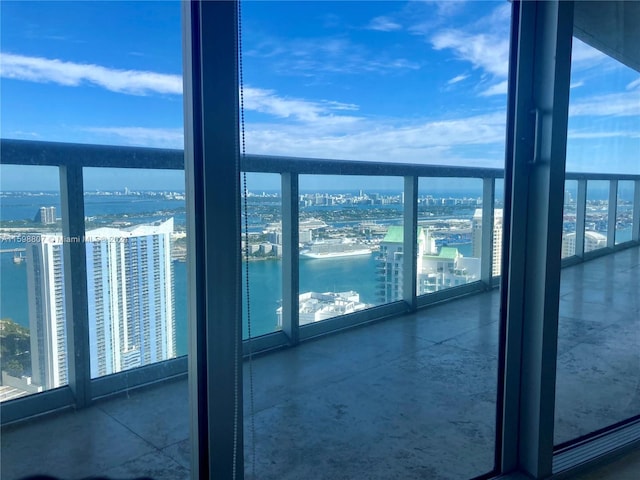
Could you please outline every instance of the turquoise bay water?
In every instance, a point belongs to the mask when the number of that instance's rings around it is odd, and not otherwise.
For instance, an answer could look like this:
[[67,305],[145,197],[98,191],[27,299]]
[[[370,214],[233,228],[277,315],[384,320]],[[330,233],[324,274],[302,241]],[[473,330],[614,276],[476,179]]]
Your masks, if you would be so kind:
[[[300,292],[316,291],[320,292],[356,290],[359,294],[362,302],[376,305],[375,252],[370,255],[329,259],[300,259]],[[276,331],[277,319],[276,311],[282,299],[282,262],[278,260],[249,262],[249,295],[253,337]],[[12,254],[1,254],[0,287],[0,318],[9,318],[28,328],[27,263],[14,264]],[[187,353],[187,286],[186,263],[174,261],[176,335],[178,355]],[[246,291],[243,303],[244,323],[243,327],[244,336],[248,337]],[[470,254],[470,245],[463,245],[458,247],[465,256]],[[243,289],[245,284],[243,267]]]
[[[305,260],[300,261],[300,291],[336,291],[355,290],[360,293],[362,302],[375,303],[375,259],[373,254],[368,256],[337,259]],[[249,263],[249,294],[252,325],[252,336],[258,336],[275,331],[277,326],[276,310],[280,304],[282,296],[282,261],[258,261]],[[12,254],[1,254],[0,287],[0,318],[10,318],[25,327],[29,327],[27,283],[27,263],[14,264]],[[176,334],[178,355],[187,353],[187,290],[186,263],[175,261],[174,266]],[[244,321],[244,337],[248,336],[246,295],[243,303]]]

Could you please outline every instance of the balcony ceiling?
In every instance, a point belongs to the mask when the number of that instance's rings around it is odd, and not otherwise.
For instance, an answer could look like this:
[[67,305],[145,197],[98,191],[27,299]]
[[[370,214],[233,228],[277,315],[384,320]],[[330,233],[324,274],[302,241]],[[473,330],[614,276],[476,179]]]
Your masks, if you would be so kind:
[[575,3],[574,22],[574,35],[581,40],[635,70],[640,72],[640,1],[580,1]]

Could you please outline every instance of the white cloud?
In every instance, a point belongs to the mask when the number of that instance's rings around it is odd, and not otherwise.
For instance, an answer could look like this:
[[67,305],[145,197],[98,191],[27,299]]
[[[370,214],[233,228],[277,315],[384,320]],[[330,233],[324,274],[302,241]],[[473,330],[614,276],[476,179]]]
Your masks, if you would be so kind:
[[474,69],[480,71],[481,78],[478,86],[479,96],[504,95],[507,91],[507,84],[509,52],[509,30],[511,11],[510,5],[506,4],[500,6],[474,22],[462,28],[452,28],[435,30],[431,33],[423,32],[434,50],[450,50],[455,58],[470,63]]
[[508,91],[508,82],[509,81],[505,80],[488,88],[480,93],[481,96],[506,95]]
[[570,89],[578,88],[584,86],[585,84],[585,82],[583,81],[577,81],[570,84]]
[[2,53],[0,57],[0,73],[1,77],[44,83],[55,83],[66,86],[78,86],[86,84],[95,85],[115,92],[136,95],[146,95],[154,93],[182,95],[182,77],[179,75],[163,74],[145,71],[113,69],[93,64],[84,64],[59,60]]
[[575,68],[584,68],[593,66],[609,58],[608,56],[578,39],[574,36],[571,55],[572,61],[572,66]]
[[[448,120],[429,120],[404,126],[388,119],[384,122],[365,119],[338,131],[328,131],[320,127],[289,124],[277,125],[260,123],[247,125],[247,151],[251,153],[307,157],[400,162],[467,164],[472,160],[460,151],[475,151],[474,156],[486,154],[487,148],[503,145],[505,135],[505,113],[496,113]],[[492,159],[494,167],[500,165],[504,157]]]
[[448,1],[436,0],[431,0],[426,3],[430,3],[435,6],[437,10],[437,14],[441,17],[450,17],[462,11],[466,8],[465,0]]
[[268,68],[287,75],[299,75],[309,77],[318,77],[324,74],[346,74],[350,75],[366,73],[385,74],[406,70],[414,70],[419,69],[420,65],[405,58],[399,58],[383,50],[372,50],[365,45],[356,43],[347,38],[340,36],[298,39],[294,38],[283,39],[273,38],[262,39],[255,48],[245,52],[246,57],[256,57],[263,60],[269,59]]
[[402,28],[400,24],[385,16],[380,16],[371,20],[371,21],[367,27],[368,29],[387,32],[400,30]]
[[445,30],[434,35],[431,40],[434,49],[439,50],[448,49],[452,49],[459,58],[469,62],[476,68],[481,69],[493,75],[504,78],[508,73],[508,64],[509,44],[508,39],[501,36],[487,33],[473,34],[466,33],[458,30]]
[[[505,113],[493,113],[491,114],[443,120],[426,120],[410,124],[400,124],[398,120],[388,119],[384,121],[365,119],[355,123],[331,125],[321,120],[317,123],[299,123],[295,121],[283,124],[265,123],[246,123],[247,152],[254,154],[279,155],[298,157],[398,162],[414,162],[426,164],[438,164],[477,165],[498,167],[502,165],[504,156],[499,154],[492,158],[489,152],[501,149],[505,138]],[[92,133],[97,143],[122,144],[169,148],[183,148],[183,133],[181,129],[173,129],[133,127],[88,127],[81,130]]]
[[629,83],[626,87],[627,90],[632,90],[638,88],[640,88],[640,78],[637,79]]
[[339,128],[347,124],[351,124],[359,121],[358,117],[337,114],[333,111],[353,111],[358,109],[357,105],[328,101],[315,102],[301,99],[285,98],[277,95],[272,90],[244,87],[244,104],[246,109],[268,114],[283,119],[290,119],[305,123],[312,123],[317,126]]
[[568,130],[567,136],[569,141],[579,139],[591,139],[614,138],[620,138],[624,137],[631,138],[640,138],[640,132],[636,131],[621,130],[619,131],[598,131],[576,130]]
[[609,94],[590,97],[570,104],[569,109],[569,116],[640,116],[640,94],[634,90],[630,92]]
[[452,85],[459,82],[464,80],[468,78],[469,76],[470,75],[462,74],[460,75],[458,75],[448,81],[447,82],[448,85]]
[[342,103],[344,102],[330,101],[324,100],[322,103],[328,106],[332,109],[337,110],[356,111],[360,108],[358,105],[354,104]]
[[8,137],[13,138],[37,138],[41,136],[36,132],[32,131],[23,131],[17,130],[19,131],[14,131],[9,133]]

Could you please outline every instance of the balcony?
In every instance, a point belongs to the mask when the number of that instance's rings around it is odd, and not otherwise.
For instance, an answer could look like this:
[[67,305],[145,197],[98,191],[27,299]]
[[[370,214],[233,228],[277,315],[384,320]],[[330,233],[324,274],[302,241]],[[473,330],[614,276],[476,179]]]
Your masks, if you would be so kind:
[[[463,478],[482,474],[493,470],[499,363],[499,277],[493,276],[493,214],[496,182],[503,174],[501,170],[248,156],[241,167],[247,172],[281,174],[283,189],[283,253],[290,255],[282,264],[283,297],[299,298],[297,248],[294,239],[298,230],[297,183],[299,175],[365,175],[403,177],[405,188],[404,222],[414,227],[405,229],[402,251],[415,249],[418,218],[409,206],[417,204],[417,179],[434,177],[479,179],[483,185],[481,281],[420,296],[416,288],[399,301],[308,325],[300,325],[297,308],[283,304],[283,329],[245,342],[245,455],[247,476],[255,469],[255,478],[318,478],[308,469],[321,464],[324,476],[354,478],[365,469],[375,473],[368,478],[390,478],[402,471],[411,476]],[[104,475],[116,477],[150,475],[156,478],[187,478],[189,467],[189,420],[185,356],[92,380],[75,373],[91,394],[82,406],[70,386],[3,403],[3,449],[2,477],[9,479],[40,471],[65,477]],[[629,313],[640,312],[637,296],[640,268],[638,237],[640,215],[634,209],[631,239],[620,243],[610,231],[602,249],[585,251],[586,188],[591,181],[606,181],[614,192],[619,181],[633,181],[635,186],[634,205],[639,205],[640,176],[567,173],[567,179],[577,183],[576,238],[562,274],[558,347],[558,388],[555,437],[559,456],[565,443],[635,416],[640,412],[636,383],[640,346]],[[64,236],[84,236],[85,220],[74,207],[83,203],[82,168],[138,168],[179,170],[183,167],[182,152],[150,149],[56,144],[2,140],[2,164],[55,166],[61,168]],[[86,266],[72,256],[64,257],[72,290],[86,283]],[[416,255],[400,256],[399,266],[413,275],[398,271],[398,278],[417,277]],[[87,312],[87,297],[66,292],[75,312]],[[25,418],[74,405],[86,408],[25,422]],[[79,337],[89,328],[85,318],[71,316],[71,324]],[[33,449],[47,453],[38,464],[23,461]],[[616,219],[615,200],[607,213]],[[79,357],[86,373],[89,358]],[[50,431],[58,441],[50,445]]]

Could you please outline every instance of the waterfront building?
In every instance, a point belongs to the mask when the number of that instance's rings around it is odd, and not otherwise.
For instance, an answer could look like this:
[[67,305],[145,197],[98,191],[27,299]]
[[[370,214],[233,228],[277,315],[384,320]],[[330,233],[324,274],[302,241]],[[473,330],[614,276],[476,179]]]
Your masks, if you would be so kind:
[[33,236],[39,240],[26,244],[27,275],[32,376],[32,382],[46,389],[56,388],[68,383],[66,321],[64,294],[63,255],[63,237],[59,235],[44,235],[37,237]]
[[480,259],[476,257],[465,257],[459,252],[457,248],[449,247],[442,247],[438,255],[424,255],[422,258],[422,268],[418,272],[418,295],[436,292],[443,289],[466,284],[471,282],[480,280]]
[[56,224],[56,210],[55,206],[46,207],[42,206],[39,209],[35,217],[35,222],[43,224]]
[[[390,226],[384,238],[380,244],[380,251],[377,276],[379,285],[378,291],[381,303],[387,303],[402,300],[403,296],[402,292],[403,266],[403,243],[404,235],[403,226]],[[425,254],[436,254],[435,240],[431,236],[430,230],[418,226],[417,237],[418,246],[417,259],[418,264],[417,267],[419,273],[422,269],[422,259]]]
[[[587,230],[584,235],[584,253],[606,247],[607,243],[607,237],[599,232]],[[569,233],[563,233],[562,240],[562,258],[569,257],[576,254],[576,232],[571,232]]]
[[[173,230],[173,218],[153,225],[142,225],[121,229],[106,227],[87,232],[85,240],[87,271],[87,287],[90,351],[90,366],[92,378],[113,373],[175,357],[176,351],[173,275],[171,256],[171,234]],[[55,388],[67,383],[67,342],[65,326],[65,315],[62,236],[58,235],[44,235],[27,248],[32,361],[33,382],[46,388]]]
[[[321,220],[314,218],[308,218],[299,222],[299,243],[308,243],[313,241],[314,233],[323,230],[327,227],[327,224]],[[267,239],[274,244],[282,244],[282,226],[281,222],[268,224],[265,230],[267,234]]]
[[[370,307],[370,305],[360,302],[359,292],[354,291],[348,291],[344,292],[327,292],[323,293],[313,292],[307,292],[299,294],[299,325],[304,325],[328,319],[337,316],[356,312]],[[278,327],[282,328],[282,307],[278,307],[277,311]]]
[[[501,276],[502,242],[503,209],[494,209],[494,220],[492,240],[492,276]],[[479,208],[475,210],[472,220],[472,256],[478,258],[482,258],[482,209]]]

